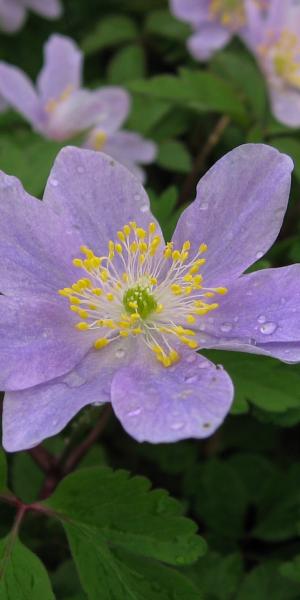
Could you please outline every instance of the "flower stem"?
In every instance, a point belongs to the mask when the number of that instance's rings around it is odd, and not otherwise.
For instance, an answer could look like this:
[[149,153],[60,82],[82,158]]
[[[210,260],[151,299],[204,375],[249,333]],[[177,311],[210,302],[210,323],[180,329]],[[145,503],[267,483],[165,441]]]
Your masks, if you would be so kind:
[[224,115],[217,121],[216,125],[209,136],[205,144],[196,158],[191,171],[184,182],[179,203],[184,204],[194,198],[195,190],[202,171],[205,163],[210,154],[219,141],[230,122],[230,118],[228,115]]

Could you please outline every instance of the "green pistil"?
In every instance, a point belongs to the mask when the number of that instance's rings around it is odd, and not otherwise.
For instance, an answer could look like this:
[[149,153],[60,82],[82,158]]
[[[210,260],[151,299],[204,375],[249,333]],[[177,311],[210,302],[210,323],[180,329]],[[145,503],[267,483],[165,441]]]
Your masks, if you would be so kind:
[[[136,287],[128,289],[125,293],[123,299],[123,303],[127,313],[132,314],[138,312],[141,318],[145,320],[151,313],[155,311],[157,307],[157,303],[155,299],[152,294],[150,294],[148,289],[138,285]],[[134,304],[137,304],[135,309]]]

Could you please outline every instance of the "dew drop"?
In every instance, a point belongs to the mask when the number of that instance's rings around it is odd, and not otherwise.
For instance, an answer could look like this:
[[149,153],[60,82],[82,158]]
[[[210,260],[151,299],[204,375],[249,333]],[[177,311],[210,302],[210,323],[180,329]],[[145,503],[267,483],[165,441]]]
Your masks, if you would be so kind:
[[262,258],[264,254],[264,252],[260,251],[259,250],[256,254],[256,259],[258,260]]
[[100,406],[104,403],[100,401],[96,401],[98,402],[94,402],[93,405],[95,407]]
[[58,180],[54,179],[51,179],[50,182],[53,187],[57,187],[59,184]]
[[257,319],[258,323],[262,323],[261,324],[266,322],[266,317],[263,315],[259,315]]
[[232,324],[228,322],[226,322],[222,324],[220,328],[222,332],[227,333],[229,333],[232,329]]
[[208,208],[208,203],[206,202],[202,202],[199,207],[200,210],[207,210]]
[[127,413],[127,416],[130,417],[138,416],[141,412],[143,410],[140,408],[138,408],[134,410]]
[[125,350],[121,348],[119,348],[116,352],[115,354],[117,358],[123,358],[125,355]]
[[193,383],[197,381],[198,380],[198,376],[196,375],[192,375],[194,376],[186,376],[184,379],[186,383]]
[[268,335],[272,334],[275,332],[277,328],[277,324],[273,322],[266,322],[268,323],[264,323],[260,328],[261,333]]
[[182,429],[184,427],[184,423],[177,421],[179,422],[175,422],[171,424],[171,429],[175,431]]
[[140,211],[143,213],[145,213],[149,211],[149,207],[148,204],[145,204],[140,207]]

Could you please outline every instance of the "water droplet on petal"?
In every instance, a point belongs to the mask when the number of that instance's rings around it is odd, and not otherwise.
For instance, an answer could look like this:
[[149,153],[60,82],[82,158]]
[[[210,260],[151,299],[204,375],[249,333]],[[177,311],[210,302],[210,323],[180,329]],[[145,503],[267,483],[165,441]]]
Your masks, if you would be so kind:
[[176,431],[182,429],[184,427],[184,423],[178,421],[177,423],[175,420],[175,422],[170,425],[172,426],[170,426],[172,430]]
[[273,322],[266,322],[268,323],[264,323],[260,328],[261,333],[268,335],[272,334],[275,332],[277,328],[277,324]]
[[99,406],[100,406],[104,403],[100,401],[98,401],[91,404],[96,407]]
[[223,323],[220,328],[222,332],[227,333],[231,331],[232,329],[232,324],[228,322],[224,323]]
[[264,254],[264,252],[262,251],[258,251],[256,254],[256,259],[258,260],[262,258]]
[[50,183],[53,187],[57,187],[59,184],[58,180],[54,179],[52,179],[51,178]]
[[193,383],[197,381],[198,380],[198,376],[196,375],[192,375],[194,376],[186,376],[184,379],[186,383]]
[[127,413],[127,416],[130,417],[138,416],[141,412],[143,410],[140,408],[138,408],[134,410]]
[[258,315],[257,321],[260,323],[265,323],[266,321],[266,317],[264,315],[260,315],[259,317]]
[[199,206],[199,209],[202,210],[207,210],[208,208],[208,203],[206,202],[201,202]]
[[140,207],[140,211],[143,213],[145,213],[149,211],[149,207],[148,204],[145,204]]

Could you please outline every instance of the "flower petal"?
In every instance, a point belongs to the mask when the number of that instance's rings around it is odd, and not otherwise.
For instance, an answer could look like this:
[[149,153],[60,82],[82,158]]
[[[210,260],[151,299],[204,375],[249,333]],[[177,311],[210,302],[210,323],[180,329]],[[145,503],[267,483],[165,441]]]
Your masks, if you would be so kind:
[[168,369],[163,367],[153,358],[144,363],[139,359],[129,366],[122,369],[116,373],[112,383],[112,402],[114,410],[126,431],[139,442],[147,441],[152,443],[173,442],[190,437],[199,438],[204,438],[210,435],[219,427],[229,410],[233,399],[233,385],[227,373],[196,353],[187,353],[174,368]]
[[[104,123],[102,129],[112,130],[117,129],[119,125],[124,119],[124,115],[127,115],[129,102],[127,93],[117,89],[114,94],[112,91],[105,95],[104,90],[95,91],[77,90],[64,100],[58,103],[57,107],[49,114],[48,129],[48,135],[54,139],[59,140],[65,140],[98,124]],[[120,104],[122,105],[120,111],[117,110]],[[111,101],[111,105],[109,107],[109,97]]]
[[188,40],[188,48],[193,57],[199,60],[208,60],[216,51],[221,49],[229,42],[232,35],[230,31],[217,23],[206,23],[199,27],[196,31]]
[[214,311],[209,318],[203,317],[202,330],[198,335],[199,343],[204,347],[220,348],[255,353],[262,353],[277,357],[287,362],[296,362],[300,360],[300,263],[287,267],[258,271],[241,277],[230,285],[228,294],[219,300],[219,308]]
[[296,128],[300,126],[300,90],[286,87],[282,89],[279,89],[273,86],[269,82],[269,88],[273,113],[276,119],[280,122],[289,127],[294,127]]
[[116,341],[109,346],[98,351],[91,351],[78,366],[67,374],[50,382],[21,391],[6,393],[4,400],[3,417],[3,445],[7,451],[14,452],[30,448],[38,444],[47,438],[60,432],[75,415],[86,405],[95,403],[100,404],[110,401],[111,381],[115,371],[132,359],[131,350],[125,353],[123,349],[124,343]]
[[74,325],[78,320],[70,310],[64,298],[48,296],[11,297],[0,296],[0,390],[16,390],[33,386],[68,372],[90,350],[96,332],[81,332],[75,329]]
[[209,8],[210,0],[203,0],[200,3],[199,0],[171,0],[171,11],[177,18],[191,23],[192,24],[197,25],[203,20],[208,20],[209,16]]
[[127,91],[121,87],[113,86],[109,86],[97,91],[97,98],[101,107],[99,121],[97,118],[97,125],[99,129],[109,135],[114,133],[119,129],[126,119],[130,110],[131,99]]
[[0,0],[0,29],[9,33],[12,33],[19,30],[22,26],[25,20],[26,12],[25,7],[20,4],[17,0]]
[[88,150],[67,147],[60,152],[53,167],[45,193],[45,202],[58,213],[67,226],[79,230],[82,237],[82,242],[101,254],[107,252],[107,244],[110,239],[115,239],[117,230],[130,221],[136,221],[142,227],[147,227],[150,222],[155,220],[150,211],[149,200],[145,191],[133,175],[125,168],[104,154]]
[[195,250],[202,241],[208,245],[206,263],[202,269],[205,286],[223,285],[237,277],[254,262],[262,257],[276,239],[282,224],[288,200],[293,163],[289,157],[268,146],[260,144],[246,144],[230,152],[215,164],[198,183],[196,200],[183,213],[178,223],[173,239],[176,245],[180,245],[189,238]]
[[25,192],[19,180],[0,172],[0,215],[1,225],[0,248],[0,292],[8,294],[19,293],[24,296],[30,292],[40,293],[50,292],[57,296],[57,290],[77,280],[79,271],[72,265],[72,259],[78,255],[78,250],[82,241],[78,231],[65,223],[53,210],[50,206],[34,198]]
[[103,147],[103,152],[111,156],[125,166],[137,176],[137,174],[142,183],[145,181],[144,172],[140,170],[137,172],[136,168],[139,163],[145,164],[151,163],[155,158],[157,151],[157,147],[154,142],[145,139],[137,133],[129,131],[120,131],[108,137],[109,138]]
[[62,6],[59,0],[26,0],[26,6],[37,13],[50,19],[58,18],[62,12]]
[[69,90],[73,91],[79,88],[81,84],[82,68],[83,56],[76,43],[70,38],[57,34],[53,34],[44,46],[44,65],[39,75],[37,82],[37,86],[43,104],[45,105],[51,100],[59,100],[63,93]]
[[0,94],[16,111],[20,113],[34,125],[38,130],[42,129],[44,116],[38,97],[32,83],[24,72],[18,68],[0,61]]

